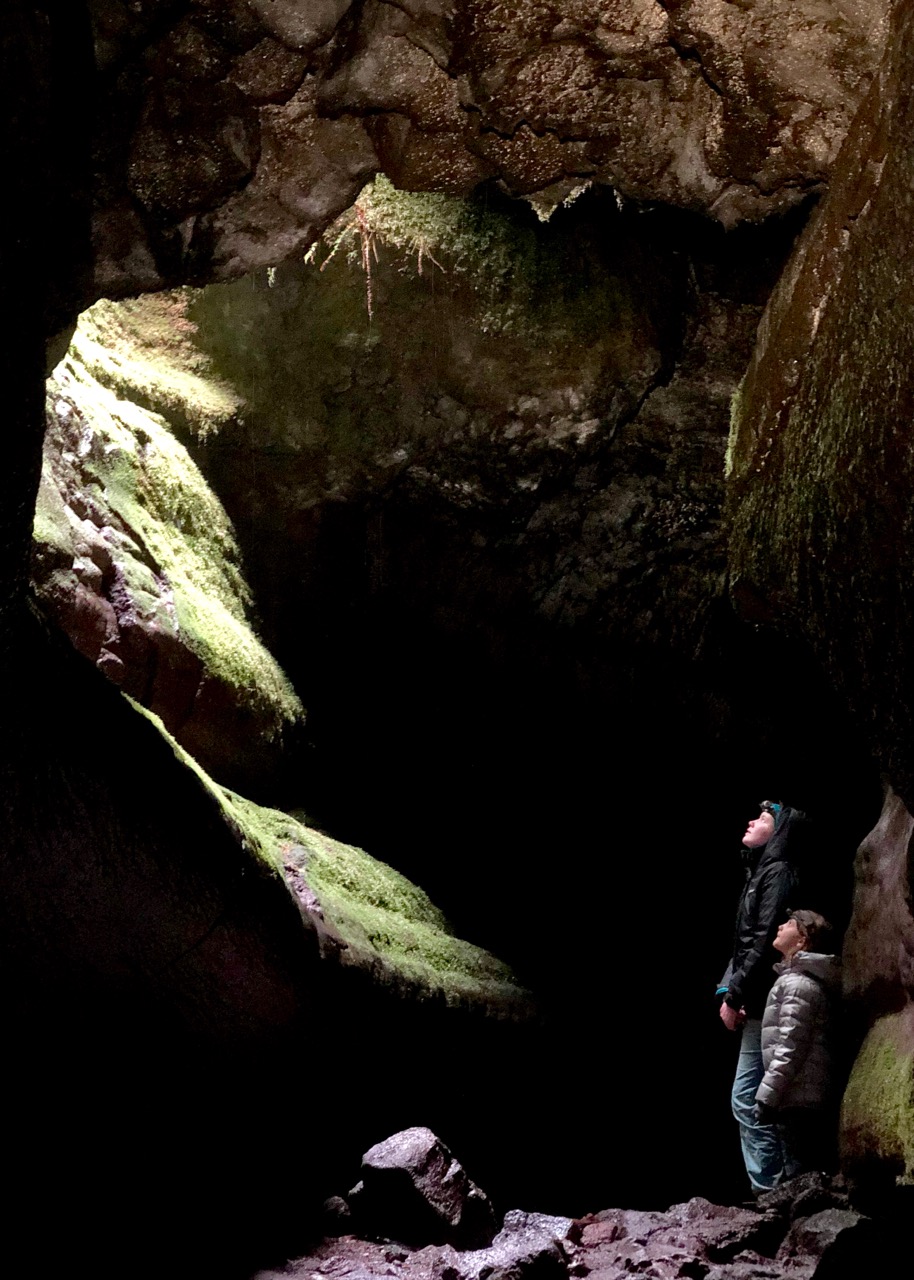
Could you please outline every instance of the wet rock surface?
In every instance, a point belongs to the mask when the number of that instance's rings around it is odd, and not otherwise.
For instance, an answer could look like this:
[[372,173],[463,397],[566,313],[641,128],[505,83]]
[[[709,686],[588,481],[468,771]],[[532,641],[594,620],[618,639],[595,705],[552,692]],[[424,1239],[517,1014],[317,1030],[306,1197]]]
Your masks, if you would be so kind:
[[847,5],[830,0],[783,5],[773,0],[738,6],[703,0],[679,4],[518,0],[500,4],[436,0],[288,3],[233,0],[92,0],[100,102],[95,142],[94,295],[116,296],[186,281],[228,279],[303,251],[379,170],[407,189],[464,193],[494,179],[514,193],[531,194],[548,210],[585,181],[610,185],[627,195],[706,212],[728,227],[786,209],[823,184],[882,47],[886,0]]

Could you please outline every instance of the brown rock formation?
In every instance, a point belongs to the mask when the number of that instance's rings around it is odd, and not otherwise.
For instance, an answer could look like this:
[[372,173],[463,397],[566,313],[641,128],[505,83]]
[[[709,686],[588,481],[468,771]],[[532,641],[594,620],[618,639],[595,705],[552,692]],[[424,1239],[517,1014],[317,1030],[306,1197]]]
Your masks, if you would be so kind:
[[914,282],[905,267],[912,226],[907,177],[911,160],[912,117],[908,91],[914,45],[907,7],[902,6],[886,61],[842,153],[830,194],[805,234],[771,301],[745,381],[735,423],[730,484],[732,523],[731,563],[739,592],[763,594],[784,624],[805,636],[832,679],[841,687],[895,789],[908,800],[914,795],[914,673],[910,664],[914,646],[914,529],[908,496],[912,462],[905,429],[914,397],[912,334],[914,330]]
[[781,4],[778,0],[736,5],[709,0],[580,3],[576,0],[516,0],[498,5],[474,0],[347,3],[343,0],[147,0],[137,9],[114,0],[93,2],[101,110],[95,144],[94,295],[117,296],[185,281],[224,280],[303,251],[378,170],[406,189],[467,193],[483,181],[497,179],[512,193],[541,193],[553,203],[586,180],[611,185],[627,195],[707,212],[727,226],[787,209],[822,186],[881,48],[887,2]]

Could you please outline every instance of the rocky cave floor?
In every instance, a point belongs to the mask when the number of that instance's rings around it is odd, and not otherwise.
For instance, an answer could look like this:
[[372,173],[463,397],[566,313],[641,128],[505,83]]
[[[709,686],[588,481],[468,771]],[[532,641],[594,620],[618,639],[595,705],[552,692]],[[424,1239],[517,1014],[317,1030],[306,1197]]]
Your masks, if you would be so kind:
[[718,1205],[698,1196],[664,1211],[609,1209],[577,1219],[516,1210],[508,1212],[498,1233],[488,1200],[429,1130],[407,1130],[374,1147],[363,1157],[362,1179],[345,1200],[337,1196],[325,1204],[326,1237],[309,1253],[273,1270],[260,1271],[254,1280],[368,1280],[377,1276],[399,1280],[566,1280],[570,1277],[618,1280],[636,1275],[661,1280],[839,1280],[863,1274],[865,1260],[882,1276],[896,1274],[881,1264],[885,1237],[880,1225],[851,1207],[842,1178],[811,1172],[741,1205]]

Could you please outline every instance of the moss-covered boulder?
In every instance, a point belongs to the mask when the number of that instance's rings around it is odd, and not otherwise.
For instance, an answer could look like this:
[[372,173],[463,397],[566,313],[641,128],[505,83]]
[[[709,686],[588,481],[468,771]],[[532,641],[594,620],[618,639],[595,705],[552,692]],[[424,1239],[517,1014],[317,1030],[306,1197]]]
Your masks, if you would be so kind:
[[844,984],[851,1011],[866,1033],[851,1074],[842,1109],[842,1156],[847,1171],[857,1182],[882,1187],[896,1179],[906,1184],[914,1184],[914,873],[911,857],[914,820],[902,800],[889,790],[879,822],[859,847],[856,862],[854,912],[844,945]]
[[496,1016],[526,1018],[534,1011],[531,996],[516,983],[509,967],[482,949],[456,937],[447,920],[418,886],[363,851],[335,840],[289,814],[257,804],[213,781],[167,732],[157,716],[146,714],[173,749],[177,761],[199,781],[205,794],[215,800],[219,812],[243,852],[283,883],[301,910],[306,927],[317,934],[321,958],[369,973],[379,986],[421,1003],[438,999],[448,1006],[463,1006]]
[[855,1182],[871,1183],[874,1190],[886,1191],[894,1185],[914,1186],[914,1004],[908,1003],[903,1011],[878,1018],[870,1028],[855,1061],[842,1104],[842,1159],[846,1171]]
[[255,634],[251,594],[244,580],[234,531],[221,505],[165,419],[142,406],[152,399],[181,422],[190,417],[201,432],[239,410],[237,397],[193,367],[151,358],[149,349],[180,348],[181,313],[166,300],[157,299],[146,307],[145,346],[133,333],[130,310],[102,303],[81,318],[69,350],[48,382],[48,419],[42,479],[34,526],[33,579],[40,600],[78,648],[118,686],[159,715],[187,749],[222,780],[239,785],[263,781],[277,765],[283,742],[304,716],[290,683]]

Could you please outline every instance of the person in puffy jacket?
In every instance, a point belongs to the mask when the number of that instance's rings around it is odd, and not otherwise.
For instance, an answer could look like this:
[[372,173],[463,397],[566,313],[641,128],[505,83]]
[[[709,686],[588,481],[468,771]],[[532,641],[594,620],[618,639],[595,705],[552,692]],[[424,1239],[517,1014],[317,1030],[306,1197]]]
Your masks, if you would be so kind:
[[761,1021],[767,995],[774,980],[773,967],[777,957],[772,945],[779,927],[787,919],[789,900],[795,885],[795,873],[790,851],[794,829],[806,819],[804,813],[775,802],[764,801],[758,818],[750,820],[742,843],[747,878],[738,904],[733,950],[728,968],[718,987],[721,1021],[729,1031],[740,1032],[740,1050],[731,1096],[731,1109],[738,1124],[744,1164],[754,1193],[774,1188],[783,1174],[783,1150],[775,1127],[758,1122],[755,1109],[757,1091],[764,1073],[761,1045]]
[[773,946],[785,958],[774,968],[778,976],[768,996],[762,1022],[761,1043],[764,1073],[756,1095],[758,1120],[776,1127],[783,1151],[785,1179],[810,1170],[828,1170],[834,1166],[836,1094],[832,1054],[832,1022],[840,987],[840,960],[820,950],[831,928],[821,915],[809,910],[793,911],[777,933]]

